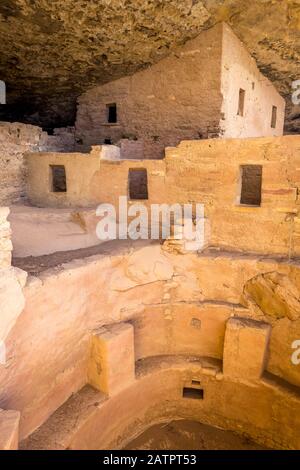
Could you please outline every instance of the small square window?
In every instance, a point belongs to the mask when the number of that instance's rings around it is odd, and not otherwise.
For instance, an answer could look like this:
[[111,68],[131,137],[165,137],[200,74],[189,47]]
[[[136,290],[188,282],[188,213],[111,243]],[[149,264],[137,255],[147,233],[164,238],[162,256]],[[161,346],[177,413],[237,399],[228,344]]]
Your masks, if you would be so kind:
[[135,200],[133,199],[140,200],[144,200],[148,199],[148,186],[147,169],[129,169],[129,185],[128,183],[129,189],[129,195],[130,199]]
[[51,188],[52,192],[66,192],[67,190],[66,177],[65,167],[62,165],[52,165],[50,166],[51,174]]
[[245,90],[241,89],[239,91],[239,97],[238,110],[237,114],[240,116],[244,116],[245,97]]
[[116,103],[111,103],[113,104],[109,104],[106,106],[107,110],[107,122],[110,123],[117,123],[117,107]]
[[241,165],[241,187],[240,204],[254,206],[260,206],[261,204],[262,175],[262,165]]
[[271,128],[275,129],[277,124],[277,108],[278,107],[274,106],[272,108]]

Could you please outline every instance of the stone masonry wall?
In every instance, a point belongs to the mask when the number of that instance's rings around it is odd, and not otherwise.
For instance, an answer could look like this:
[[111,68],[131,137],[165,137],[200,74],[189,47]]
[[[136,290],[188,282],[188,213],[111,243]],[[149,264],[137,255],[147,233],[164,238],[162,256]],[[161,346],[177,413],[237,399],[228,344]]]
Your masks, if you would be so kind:
[[[118,207],[120,196],[129,196],[128,174],[131,169],[146,169],[148,177],[148,200],[142,200],[148,206],[152,204],[194,203],[204,204],[205,215],[210,227],[209,246],[259,253],[274,253],[288,255],[292,257],[300,255],[300,225],[298,188],[300,187],[299,162],[300,139],[296,136],[283,136],[252,139],[218,139],[182,142],[179,146],[166,149],[166,158],[160,161],[150,160],[121,160],[111,161],[101,158],[106,147],[113,151],[114,146],[95,147],[90,154],[47,153],[39,154],[29,154],[27,158],[29,170],[28,196],[32,204],[42,207],[79,207],[96,206],[100,203],[110,203]],[[244,204],[241,200],[241,168],[248,165],[260,166],[262,173],[261,204]],[[65,165],[68,192],[57,193],[52,191],[49,182],[49,169],[51,165]],[[255,186],[249,190],[258,192],[259,188]],[[138,201],[132,198],[130,204]]]
[[[267,78],[263,76],[258,68],[254,58],[252,58],[244,47],[241,47],[241,42],[227,25],[224,25],[222,62],[222,92],[223,96],[222,115],[222,126],[224,137],[229,138],[271,136],[279,136],[283,134],[285,111],[285,102],[271,82]],[[244,100],[244,108],[243,115],[238,115],[239,99],[239,95],[240,89],[245,91]],[[272,109],[274,105],[277,109],[277,116],[275,128],[271,126]]]
[[9,213],[9,209],[6,207],[0,207],[0,269],[6,268],[11,265],[11,257],[12,245],[10,235],[11,237],[11,232],[9,223],[7,220]]
[[[267,368],[268,373],[275,374],[296,387],[300,386],[299,367],[291,363],[291,344],[300,335],[299,306],[299,266],[294,262],[251,256],[243,257],[233,253],[215,253],[210,256],[192,253],[181,256],[163,251],[158,243],[121,250],[113,250],[84,259],[71,261],[29,277],[24,292],[26,302],[25,307],[7,341],[10,360],[6,368],[0,368],[0,408],[21,410],[20,438],[28,435],[42,423],[63,403],[86,383],[89,341],[91,332],[105,325],[127,320],[133,323],[135,335],[135,360],[144,360],[152,356],[171,355],[200,356],[220,361],[223,356],[224,338],[227,320],[234,315],[266,322],[273,326]],[[264,279],[265,284],[261,286],[274,302],[265,303],[259,311],[248,295],[247,300],[242,298],[245,291],[245,285],[251,284],[252,299],[258,288],[258,278]],[[269,273],[280,273],[279,279],[266,284]],[[270,403],[268,397],[262,391],[260,400]],[[286,308],[282,307],[280,301],[283,291]],[[252,359],[250,348],[245,366]],[[293,286],[289,291],[281,289],[283,285]],[[226,409],[229,401],[225,398],[221,403]]]
[[[271,82],[261,74],[254,60],[227,24],[221,23],[213,28],[202,33],[195,39],[190,41],[154,66],[132,75],[89,90],[79,98],[76,126],[76,135],[79,151],[86,151],[93,145],[109,143],[120,144],[126,158],[163,158],[164,147],[177,145],[181,140],[204,139],[224,136],[234,138],[269,136],[281,136],[283,131],[285,103]],[[108,122],[109,110],[110,105],[117,105],[117,118],[115,123]],[[244,112],[238,116],[239,94],[241,88],[245,93]],[[270,125],[273,105],[277,107],[277,120],[275,128]],[[134,143],[131,149],[128,144],[129,140]]]
[[46,151],[63,151],[67,149],[71,152],[74,146],[74,132],[72,135],[72,129],[61,130],[57,130],[53,136],[50,136],[40,128],[35,126],[18,123],[0,122],[0,171],[1,175],[0,188],[0,205],[10,205],[22,199],[26,198],[26,170],[24,162],[24,154],[27,152],[33,152],[42,150]]
[[24,296],[22,290],[26,282],[27,277],[27,273],[17,268],[11,266],[11,257],[12,249],[10,224],[7,219],[9,214],[9,207],[0,207],[0,339],[1,361],[5,360],[7,356],[4,360],[3,353],[4,341],[13,327],[24,306]]
[[[219,125],[221,117],[221,107],[222,99],[220,83],[221,77],[222,24],[204,33],[152,67],[137,73],[130,77],[123,78],[92,89],[80,97],[76,125],[76,138],[80,148],[88,149],[92,145],[102,144],[109,139],[115,144],[121,140],[128,139],[134,141],[143,140],[143,156],[140,148],[133,149],[131,158],[135,157],[135,149],[143,158],[163,158],[164,147],[175,145],[184,139],[198,139],[219,136]],[[107,123],[107,104],[117,104],[117,123]]]
[[0,195],[0,203],[3,205],[8,205],[17,201],[25,196],[25,180],[26,174],[23,157],[27,151],[35,151],[39,149],[39,145],[43,132],[39,127],[17,123],[12,123],[0,122],[0,170],[1,174]]

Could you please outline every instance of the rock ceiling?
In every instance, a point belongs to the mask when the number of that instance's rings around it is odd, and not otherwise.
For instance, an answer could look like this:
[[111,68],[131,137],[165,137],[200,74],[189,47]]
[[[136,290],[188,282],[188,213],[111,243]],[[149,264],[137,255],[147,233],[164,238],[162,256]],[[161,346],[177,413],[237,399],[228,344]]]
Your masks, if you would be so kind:
[[98,83],[103,83],[133,72],[158,60],[167,54],[175,46],[183,43],[218,22],[225,21],[230,25],[256,59],[261,71],[270,78],[287,101],[288,105],[286,127],[287,132],[300,132],[300,107],[290,105],[291,82],[300,78],[300,0],[85,0],[0,0],[0,79],[5,80],[8,88],[8,106],[1,106],[0,119],[16,119],[39,124],[48,127],[70,124],[74,122],[76,98],[81,92]]

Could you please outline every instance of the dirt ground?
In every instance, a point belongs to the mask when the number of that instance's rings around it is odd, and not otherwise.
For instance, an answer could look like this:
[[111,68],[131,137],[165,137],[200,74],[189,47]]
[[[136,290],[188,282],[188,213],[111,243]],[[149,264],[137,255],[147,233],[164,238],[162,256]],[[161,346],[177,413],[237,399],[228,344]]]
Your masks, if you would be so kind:
[[219,429],[193,421],[183,420],[179,420],[153,426],[135,439],[124,448],[128,450],[263,450],[263,448],[244,437],[231,432]]

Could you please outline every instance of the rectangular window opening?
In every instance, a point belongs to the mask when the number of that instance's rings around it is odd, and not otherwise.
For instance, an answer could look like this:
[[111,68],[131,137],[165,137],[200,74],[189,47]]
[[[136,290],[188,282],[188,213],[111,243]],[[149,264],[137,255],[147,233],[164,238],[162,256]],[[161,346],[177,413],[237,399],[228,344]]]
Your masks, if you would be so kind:
[[203,400],[204,398],[204,391],[205,390],[196,388],[188,387],[184,387],[183,390],[183,398],[196,399],[198,399]]
[[129,189],[129,198],[133,200],[144,200],[148,199],[148,184],[147,169],[129,169],[128,183]]
[[277,124],[277,108],[278,107],[274,106],[272,108],[271,128],[275,129]]
[[61,165],[52,165],[50,166],[51,172],[51,188],[52,192],[66,192],[67,190],[66,175],[65,166]]
[[241,89],[239,91],[239,99],[238,110],[237,114],[240,116],[244,116],[245,97],[245,90]]
[[262,175],[262,165],[241,165],[241,187],[240,204],[254,206],[261,206]]
[[191,384],[192,382],[192,385],[196,385],[200,386],[200,384],[201,382],[197,380],[192,380]]
[[106,105],[107,109],[107,119],[108,123],[117,123],[117,107],[116,103],[114,103]]

